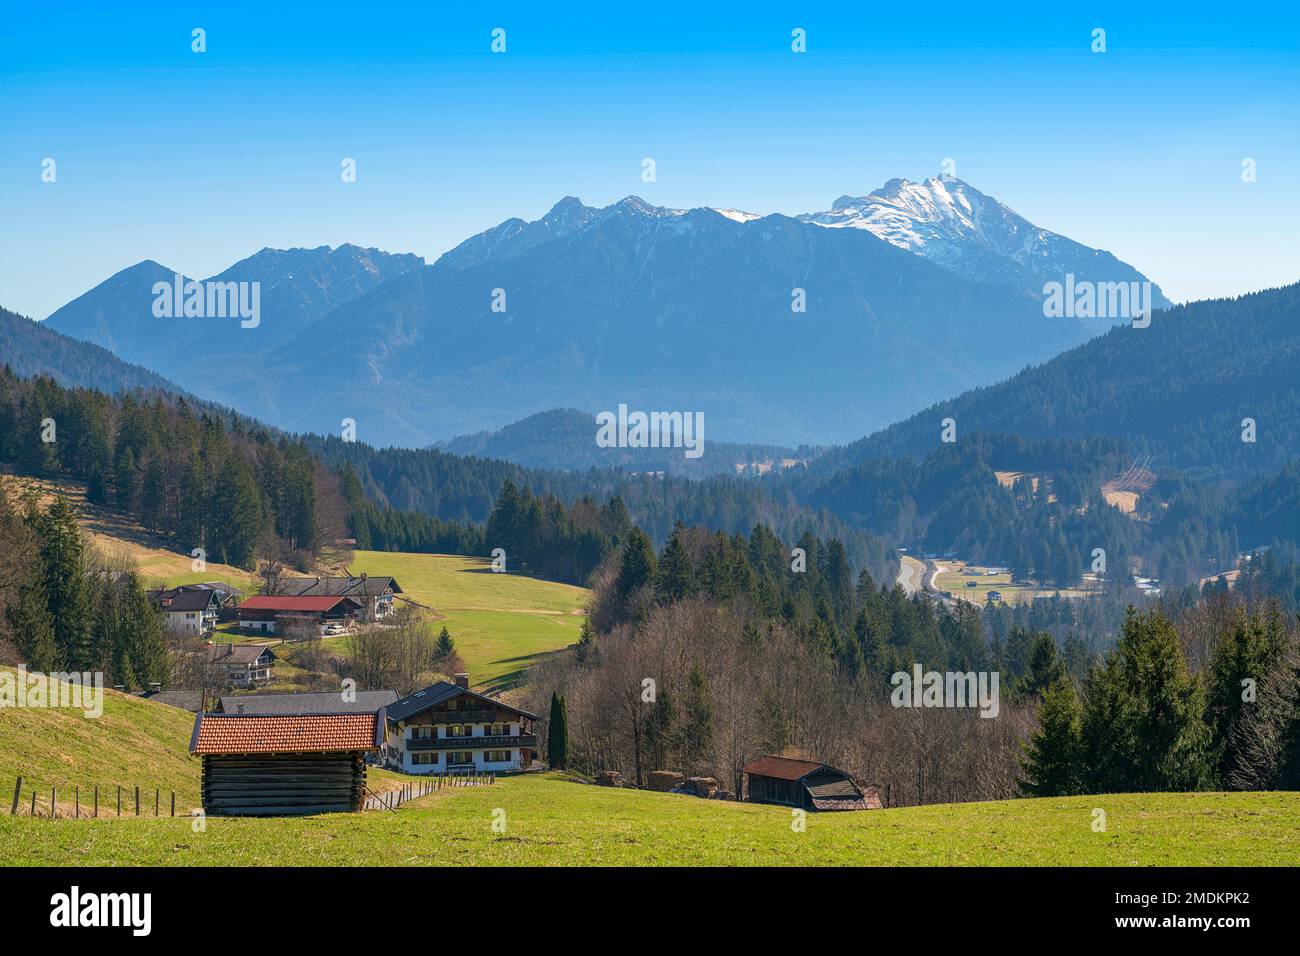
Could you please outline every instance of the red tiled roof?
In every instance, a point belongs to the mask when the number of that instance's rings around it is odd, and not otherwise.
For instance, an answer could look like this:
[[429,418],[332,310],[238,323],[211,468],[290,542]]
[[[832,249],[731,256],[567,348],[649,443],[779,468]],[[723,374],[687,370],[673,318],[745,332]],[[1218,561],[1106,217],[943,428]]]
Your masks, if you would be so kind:
[[189,750],[195,754],[232,754],[310,752],[368,750],[377,748],[381,716],[375,713],[309,716],[278,716],[199,714]]
[[325,612],[331,610],[340,603],[345,601],[360,607],[353,599],[342,596],[287,596],[257,595],[247,599],[239,606],[241,610],[258,610],[315,611]]
[[743,768],[744,773],[754,774],[788,780],[797,780],[812,772],[821,768],[823,764],[816,762],[777,756],[765,756],[752,761]]

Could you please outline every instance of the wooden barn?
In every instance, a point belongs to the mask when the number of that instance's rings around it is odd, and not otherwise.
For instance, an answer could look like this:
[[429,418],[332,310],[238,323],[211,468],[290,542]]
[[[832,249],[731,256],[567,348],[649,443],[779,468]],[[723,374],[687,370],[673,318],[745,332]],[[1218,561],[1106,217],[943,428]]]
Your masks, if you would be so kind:
[[382,748],[387,727],[383,709],[376,712],[310,715],[265,715],[201,713],[197,716],[190,747],[190,752],[202,757],[202,804],[206,813],[214,815],[290,815],[361,810],[366,777],[365,754]]
[[744,799],[750,802],[777,804],[812,811],[880,809],[882,805],[878,793],[870,788],[863,792],[847,774],[825,763],[778,756],[764,756],[744,766]]

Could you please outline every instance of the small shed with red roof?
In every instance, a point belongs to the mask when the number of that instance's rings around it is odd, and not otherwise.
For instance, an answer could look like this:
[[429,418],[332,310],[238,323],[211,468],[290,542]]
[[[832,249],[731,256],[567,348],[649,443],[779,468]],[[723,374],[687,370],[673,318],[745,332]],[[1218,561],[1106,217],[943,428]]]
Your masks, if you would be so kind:
[[305,715],[263,715],[198,713],[189,751],[203,759],[202,802],[205,813],[217,815],[287,815],[355,811],[362,808],[366,776],[365,754],[383,748],[387,722],[382,708],[376,712]]
[[856,785],[849,775],[825,763],[782,756],[764,756],[745,765],[743,799],[752,802],[776,804],[812,811],[877,809],[882,806],[878,793],[870,788],[863,790]]

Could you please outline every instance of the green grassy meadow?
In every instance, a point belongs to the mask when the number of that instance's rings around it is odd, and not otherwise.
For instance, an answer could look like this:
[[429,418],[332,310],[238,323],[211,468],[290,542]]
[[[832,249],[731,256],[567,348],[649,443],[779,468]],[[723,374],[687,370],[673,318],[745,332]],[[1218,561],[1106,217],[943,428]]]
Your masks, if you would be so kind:
[[[0,861],[22,865],[500,865],[623,866],[710,865],[824,866],[829,865],[1293,865],[1300,862],[1300,793],[1135,794],[1025,800],[809,815],[804,833],[791,830],[792,812],[782,808],[587,785],[555,773],[500,779],[495,786],[441,791],[402,806],[399,810],[280,819],[208,818],[204,832],[195,832],[190,820],[163,819],[76,821],[0,817]],[[1093,831],[1094,808],[1106,810],[1106,832]],[[504,811],[505,832],[493,830],[494,811]]]
[[[448,627],[476,687],[495,687],[512,683],[522,670],[539,659],[576,642],[585,617],[583,611],[591,593],[583,588],[512,574],[492,574],[488,559],[443,555],[358,551],[349,567],[353,574],[390,575],[397,579],[407,597],[434,610],[440,617],[434,628]],[[342,638],[333,638],[326,644],[343,646]]]

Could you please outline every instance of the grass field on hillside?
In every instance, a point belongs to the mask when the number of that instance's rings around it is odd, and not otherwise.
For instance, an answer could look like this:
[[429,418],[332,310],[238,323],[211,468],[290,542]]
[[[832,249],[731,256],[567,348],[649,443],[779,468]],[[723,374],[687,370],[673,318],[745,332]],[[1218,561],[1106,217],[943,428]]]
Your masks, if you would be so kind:
[[591,594],[586,589],[518,575],[493,573],[486,559],[459,556],[358,551],[348,569],[354,574],[390,575],[398,579],[406,597],[435,610],[442,618],[434,627],[447,626],[476,687],[493,687],[511,683],[522,669],[547,654],[576,643],[584,618],[583,609]]
[[16,776],[24,777],[22,807],[29,808],[28,793],[36,791],[39,812],[48,814],[52,787],[57,789],[60,813],[71,812],[74,787],[81,787],[83,806],[87,806],[96,785],[100,787],[102,814],[117,785],[127,790],[139,785],[152,811],[154,789],[162,789],[165,813],[170,792],[176,791],[178,812],[198,805],[200,766],[187,752],[195,715],[183,710],[105,689],[102,717],[92,718],[75,709],[55,708],[2,707],[0,716],[0,813],[9,814]]
[[[502,779],[495,786],[443,791],[405,805],[399,811],[275,819],[208,818],[205,832],[194,832],[188,820],[61,821],[0,817],[0,859],[9,864],[80,865],[776,865],[1293,865],[1300,862],[1300,793],[1136,794],[1042,799],[808,815],[806,832],[793,832],[788,809],[580,784],[554,773]],[[1092,830],[1095,807],[1107,811],[1105,833]],[[504,811],[505,832],[493,832],[496,810]]]

